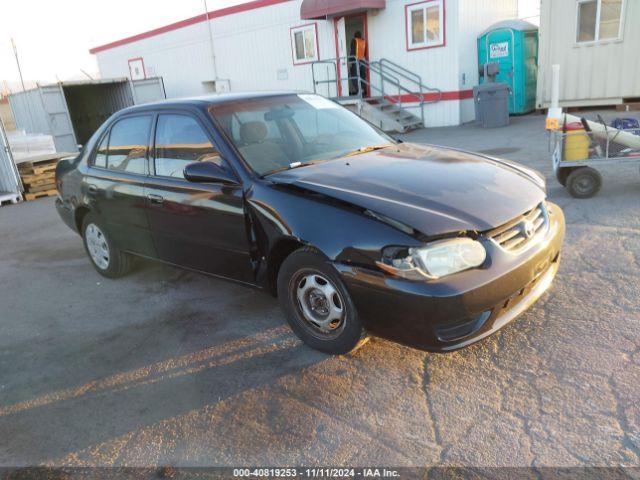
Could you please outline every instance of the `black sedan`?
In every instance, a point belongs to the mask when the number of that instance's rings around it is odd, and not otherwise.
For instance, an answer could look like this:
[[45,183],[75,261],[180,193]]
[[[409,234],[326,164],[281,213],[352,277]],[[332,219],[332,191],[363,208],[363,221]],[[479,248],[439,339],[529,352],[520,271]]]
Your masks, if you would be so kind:
[[565,228],[562,209],[546,200],[544,180],[534,171],[508,161],[448,148],[397,142],[336,103],[317,95],[290,93],[233,94],[164,102],[129,108],[114,115],[96,132],[76,159],[59,162],[56,173],[59,196],[55,204],[62,219],[82,236],[90,260],[100,274],[112,278],[126,274],[133,255],[156,260],[264,289],[277,295],[290,326],[301,339],[314,348],[339,355],[361,346],[370,333],[424,350],[447,351],[461,348],[492,334],[528,308],[548,288],[557,271]]

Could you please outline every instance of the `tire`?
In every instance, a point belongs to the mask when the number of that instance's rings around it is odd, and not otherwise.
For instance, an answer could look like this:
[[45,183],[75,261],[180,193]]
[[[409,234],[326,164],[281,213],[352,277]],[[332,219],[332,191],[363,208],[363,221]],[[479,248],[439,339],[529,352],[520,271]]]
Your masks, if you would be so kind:
[[113,242],[104,226],[92,213],[88,213],[83,219],[82,232],[83,243],[88,257],[91,263],[98,273],[108,278],[118,278],[123,276],[130,270],[130,257],[119,249]]
[[566,185],[572,197],[581,199],[590,198],[596,195],[600,189],[602,184],[602,177],[598,171],[590,167],[577,167],[567,178]]
[[574,169],[573,167],[559,167],[556,171],[556,178],[559,183],[564,187],[566,187],[567,183],[567,179],[570,174]]
[[278,273],[277,285],[279,302],[285,314],[288,323],[296,335],[310,347],[328,354],[339,355],[355,351],[369,339],[359,320],[355,306],[340,276],[333,266],[323,256],[313,249],[305,247],[295,251],[285,259]]

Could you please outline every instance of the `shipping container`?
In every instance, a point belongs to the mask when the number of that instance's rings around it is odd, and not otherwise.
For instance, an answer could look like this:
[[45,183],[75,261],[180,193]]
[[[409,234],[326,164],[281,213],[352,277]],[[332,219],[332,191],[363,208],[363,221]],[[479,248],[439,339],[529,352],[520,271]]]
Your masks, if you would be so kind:
[[106,119],[114,113],[126,107],[166,98],[162,78],[152,78],[136,81],[125,78],[118,79],[63,82],[50,85],[43,85],[27,91],[9,95],[9,102],[17,128],[30,133],[47,134],[53,136],[57,152],[76,152],[79,145],[83,145]]
[[559,93],[560,107],[610,105],[640,100],[640,55],[637,50],[640,42],[640,1],[636,0],[541,0],[539,63],[536,102],[538,108],[548,108],[551,101],[552,65],[560,64],[560,89]]
[[21,199],[22,186],[19,174],[12,157],[4,127],[2,120],[0,120],[0,201],[4,202],[8,200],[14,203]]
[[8,131],[15,130],[15,125],[8,100],[8,98],[0,96],[0,119],[4,124],[6,130]]

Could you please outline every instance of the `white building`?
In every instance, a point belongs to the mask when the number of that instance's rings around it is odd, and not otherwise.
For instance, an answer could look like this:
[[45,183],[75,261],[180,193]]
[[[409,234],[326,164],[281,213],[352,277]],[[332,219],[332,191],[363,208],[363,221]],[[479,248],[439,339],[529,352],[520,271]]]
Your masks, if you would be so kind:
[[540,23],[539,64],[536,101],[538,108],[548,108],[551,98],[551,65],[560,64],[560,106],[582,106],[619,104],[629,101],[639,101],[640,92],[640,0],[542,0]]
[[372,97],[387,97],[383,102],[370,101],[379,111],[387,103],[387,111],[411,109],[415,117],[423,117],[426,126],[456,125],[473,119],[472,87],[478,83],[476,36],[486,28],[499,20],[517,17],[517,0],[257,0],[238,6],[218,10],[94,48],[101,74],[105,78],[126,76],[135,79],[156,76],[163,77],[167,97],[198,95],[216,91],[269,90],[288,89],[314,91],[314,80],[328,82],[315,84],[317,92],[330,97],[348,96],[347,65],[334,59],[350,55],[349,46],[356,30],[360,30],[367,42],[366,56],[369,63],[367,92]]

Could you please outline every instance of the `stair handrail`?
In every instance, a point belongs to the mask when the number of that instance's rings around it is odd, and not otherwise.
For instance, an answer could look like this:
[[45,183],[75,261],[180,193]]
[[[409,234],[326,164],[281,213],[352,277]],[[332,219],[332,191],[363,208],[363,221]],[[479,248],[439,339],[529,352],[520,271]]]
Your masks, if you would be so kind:
[[[336,94],[338,90],[337,87],[338,83],[337,66],[337,62],[340,59],[327,59],[323,60],[316,60],[311,63],[312,74],[312,78],[314,93],[318,94],[317,93],[317,84],[328,83],[326,84],[335,83],[336,85]],[[328,64],[333,66],[334,70],[334,79],[316,80],[315,67],[318,64]],[[329,94],[329,86],[327,91]]]
[[[422,92],[416,92],[402,84],[401,79],[385,71],[378,60],[370,62],[365,59],[359,59],[353,55],[330,58],[311,62],[312,76],[314,93],[317,93],[317,86],[321,84],[336,84],[336,93],[339,89],[339,82],[343,80],[349,82],[356,79],[358,88],[357,96],[361,101],[364,97],[363,84],[367,86],[370,91],[375,90],[385,100],[396,105],[400,111],[402,108],[402,92],[415,97],[420,108],[421,118],[422,123],[424,124],[424,109],[422,108],[425,102],[424,96]],[[332,66],[334,71],[334,77],[323,80],[316,80],[315,67],[321,64],[327,64]],[[380,80],[380,86],[378,86],[365,77],[360,77],[361,68],[368,69],[370,74],[372,73],[378,75]],[[338,80],[338,64],[343,61],[346,61],[347,76]],[[419,75],[416,82],[401,71],[398,72],[394,71],[394,73],[410,80],[422,87],[419,77]],[[397,92],[397,95],[390,93],[385,86],[389,82]],[[352,76],[350,73],[352,64],[356,66],[356,76]]]
[[[335,83],[337,88],[339,82],[337,73],[338,69],[337,64],[342,61],[346,61],[347,71],[350,72],[350,66],[355,64],[357,75],[352,77],[348,72],[346,77],[339,80],[344,81],[359,80],[367,85],[371,88],[385,95],[384,89],[379,88],[365,78],[360,78],[360,69],[362,64],[371,70],[375,70],[374,73],[380,73],[385,81],[391,82],[398,87],[398,93],[402,90],[409,92],[411,91],[402,86],[400,79],[390,74],[373,69],[371,63],[363,59],[358,60],[356,56],[350,55],[328,59],[318,60],[311,62],[312,72],[312,78],[314,93],[317,93],[317,86],[321,84],[326,84]],[[333,66],[334,74],[333,78],[329,78],[324,80],[316,80],[315,67],[321,64],[325,64]],[[360,83],[358,83],[358,97],[363,98],[364,96]]]
[[422,85],[422,81],[420,75],[384,57],[380,59],[379,58],[378,62],[383,69],[386,67],[400,72],[400,73],[404,78],[413,82],[418,85]]
[[[375,62],[370,62],[361,58],[358,62],[357,58],[356,61],[358,77],[359,78],[361,64],[371,72],[379,74],[386,81],[390,82],[398,88],[398,95],[400,95],[400,91],[404,88],[402,87],[400,79],[394,76],[385,73],[380,71]],[[363,82],[381,93],[384,98],[385,95],[383,83],[378,87],[369,80],[365,78],[360,78]],[[362,96],[362,93],[359,87],[359,95]],[[355,79],[357,77],[349,77]]]
[[424,91],[437,93],[438,97],[436,100],[428,100],[424,103],[434,103],[441,100],[443,95],[441,90],[424,84],[420,75],[384,57],[377,61],[383,70],[386,68],[390,69],[392,72],[416,84],[419,88],[421,93],[425,93]]
[[384,88],[384,80],[388,78],[389,74],[384,72],[384,71],[378,60],[373,62],[368,62],[369,67],[371,72],[379,74],[383,98],[393,103],[397,104],[399,109],[402,109],[402,93],[403,91],[410,96],[415,97],[419,105],[421,122],[424,124],[424,111],[423,106],[425,102],[424,95],[420,92],[416,92],[409,88],[404,86],[400,80],[396,77],[392,77],[395,79],[395,86],[397,87],[398,91],[397,101],[391,96],[386,95]]

